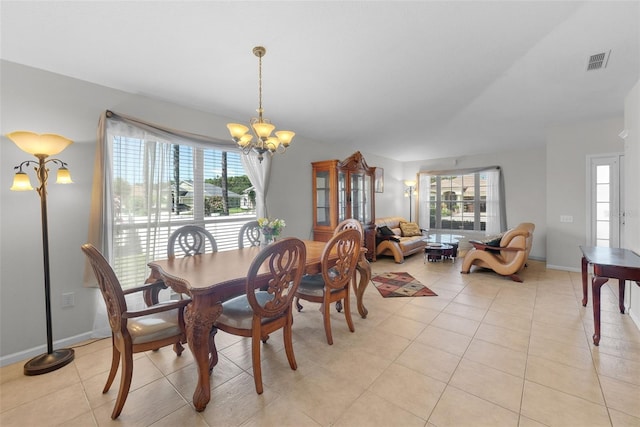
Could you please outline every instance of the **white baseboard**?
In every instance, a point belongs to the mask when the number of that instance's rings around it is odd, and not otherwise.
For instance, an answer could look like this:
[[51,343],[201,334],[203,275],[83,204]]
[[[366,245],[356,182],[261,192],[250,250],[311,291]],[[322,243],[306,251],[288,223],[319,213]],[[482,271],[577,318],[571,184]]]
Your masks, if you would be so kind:
[[548,264],[546,266],[547,269],[551,269],[565,271],[576,272],[580,273],[581,272],[581,268],[577,268],[564,266],[559,266]]
[[[34,357],[47,352],[47,347],[45,343],[43,345],[8,355],[0,357],[0,367],[15,363],[22,361],[26,361]],[[91,339],[93,336],[93,332],[89,331],[88,332],[56,341],[52,344],[54,349],[67,348],[75,344]]]

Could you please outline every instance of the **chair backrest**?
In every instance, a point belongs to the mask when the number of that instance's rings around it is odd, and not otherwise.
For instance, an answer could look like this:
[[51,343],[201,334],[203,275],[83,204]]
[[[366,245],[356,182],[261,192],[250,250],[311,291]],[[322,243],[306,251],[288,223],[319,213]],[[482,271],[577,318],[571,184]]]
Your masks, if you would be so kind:
[[[281,239],[266,246],[256,257],[249,268],[246,283],[247,298],[256,316],[264,318],[272,318],[280,316],[291,308],[293,298],[297,290],[304,272],[306,260],[306,248],[302,240],[290,237]],[[258,289],[267,289],[268,300],[255,298]]]
[[341,222],[337,226],[334,231],[334,236],[340,232],[347,229],[357,229],[361,236],[361,243],[364,247],[364,230],[361,222],[356,219],[350,218],[352,219],[347,219]]
[[110,325],[113,332],[122,332],[126,331],[126,319],[122,319],[122,313],[127,311],[126,301],[119,281],[110,265],[101,253],[92,244],[84,244],[81,248],[87,257],[93,270],[103,297],[106,307]]
[[[321,258],[322,274],[325,286],[331,289],[340,289],[348,285],[349,282],[354,276],[360,253],[361,245],[361,235],[357,229],[347,229],[337,233],[328,241],[323,250]],[[337,260],[333,261],[330,258],[337,255]]]
[[248,241],[249,246],[259,246],[260,244],[261,234],[259,225],[257,220],[253,220],[255,221],[250,221],[244,224],[241,229],[238,236],[238,248],[245,248],[245,241]]
[[185,256],[190,256],[205,253],[206,251],[206,244],[209,243],[212,252],[217,252],[217,244],[213,236],[207,230],[202,227],[194,225],[186,225],[179,228],[172,233],[168,241],[167,254],[170,258],[175,255],[175,248],[177,243]]

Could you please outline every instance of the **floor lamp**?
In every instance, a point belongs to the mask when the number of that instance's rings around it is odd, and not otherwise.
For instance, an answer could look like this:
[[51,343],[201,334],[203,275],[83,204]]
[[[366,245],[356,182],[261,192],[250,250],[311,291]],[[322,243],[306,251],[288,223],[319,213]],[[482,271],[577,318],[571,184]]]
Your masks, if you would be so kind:
[[405,197],[409,197],[409,222],[412,222],[412,199],[414,194],[415,196],[416,181],[410,180],[405,180],[404,183],[407,187],[405,190]]
[[33,190],[29,177],[22,169],[33,164],[39,185],[36,189],[41,199],[41,214],[43,253],[45,298],[47,337],[47,353],[34,357],[24,365],[24,375],[39,375],[56,370],[70,363],[74,358],[74,349],[63,349],[53,350],[51,311],[49,255],[48,240],[48,231],[46,189],[49,170],[46,164],[52,164],[58,167],[56,183],[72,183],[69,171],[66,163],[58,159],[50,159],[49,156],[56,155],[65,149],[72,141],[61,136],[50,134],[39,134],[22,131],[18,131],[7,134],[8,138],[14,142],[20,149],[35,156],[38,160],[30,160],[24,161],[14,168],[16,172],[11,190],[16,191],[22,191]]

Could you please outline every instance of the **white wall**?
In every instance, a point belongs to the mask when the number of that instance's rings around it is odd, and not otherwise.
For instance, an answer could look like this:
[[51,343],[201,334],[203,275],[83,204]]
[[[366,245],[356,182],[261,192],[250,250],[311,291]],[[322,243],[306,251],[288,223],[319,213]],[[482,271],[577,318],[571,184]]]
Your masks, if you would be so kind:
[[[580,271],[582,255],[578,246],[586,244],[587,217],[586,200],[587,195],[586,168],[588,155],[611,153],[622,153],[624,149],[623,140],[618,136],[624,126],[622,117],[601,120],[593,120],[587,123],[577,123],[551,129],[548,134],[546,155],[547,173],[546,198],[547,202],[547,266],[552,267]],[[573,223],[560,223],[560,215],[569,215],[573,217]]]
[[[530,255],[532,259],[544,260],[546,256],[546,210],[545,187],[546,179],[545,156],[545,149],[518,150],[495,153],[488,153],[483,155],[408,162],[404,164],[404,173],[407,178],[413,178],[419,171],[436,170],[446,170],[497,165],[501,167],[504,175],[507,218],[507,228],[513,227],[522,222],[531,222],[535,224],[534,238]],[[406,211],[408,215],[408,204],[405,199]]]
[[[640,163],[640,81],[638,81],[625,100],[625,112],[624,125],[628,134],[624,142],[625,152],[625,202],[626,220],[624,242],[624,247],[640,255],[640,171],[638,167]],[[636,325],[640,326],[640,287],[631,282],[627,282],[629,297],[629,313]]]

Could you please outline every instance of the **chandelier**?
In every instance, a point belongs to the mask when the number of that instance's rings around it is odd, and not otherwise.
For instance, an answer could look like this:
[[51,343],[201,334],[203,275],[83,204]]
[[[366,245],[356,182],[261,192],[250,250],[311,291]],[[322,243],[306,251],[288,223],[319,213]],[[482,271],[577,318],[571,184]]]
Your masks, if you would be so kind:
[[262,96],[262,58],[266,53],[266,49],[261,46],[256,46],[253,49],[253,54],[259,58],[259,97],[258,118],[250,118],[250,127],[253,133],[249,133],[249,127],[236,123],[228,123],[227,126],[232,137],[244,154],[248,155],[252,151],[257,152],[259,161],[262,162],[265,153],[272,155],[277,152],[284,153],[291,142],[295,134],[294,132],[283,130],[275,132],[275,136],[270,135],[276,128],[269,120],[263,117]]

